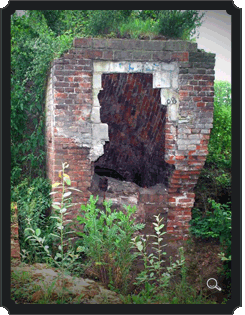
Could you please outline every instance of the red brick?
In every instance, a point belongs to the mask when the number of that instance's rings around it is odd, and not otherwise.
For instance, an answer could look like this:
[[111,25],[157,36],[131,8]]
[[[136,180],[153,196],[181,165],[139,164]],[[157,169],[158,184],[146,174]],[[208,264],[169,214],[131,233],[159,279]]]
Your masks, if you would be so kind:
[[167,160],[165,161],[169,164],[175,164],[175,161],[173,160]]
[[189,85],[184,85],[186,86],[181,86],[180,89],[181,90],[193,91],[193,86]]
[[178,53],[172,53],[172,58],[171,58],[172,60],[181,61],[189,61],[189,53],[187,52],[180,52]]
[[177,160],[184,160],[185,158],[185,156],[180,156],[176,155],[175,158]]
[[203,76],[204,77],[205,76],[201,75],[194,75],[194,79],[197,80],[204,80]]
[[65,93],[57,93],[53,95],[55,96],[53,97],[58,98],[67,98],[67,94]]
[[205,107],[205,103],[203,102],[198,102],[197,105],[197,107]]
[[188,198],[182,198],[184,199],[180,198],[179,201],[181,203],[192,202],[192,199]]
[[187,97],[188,96],[188,92],[186,91],[179,91],[179,96],[181,100],[183,97]]

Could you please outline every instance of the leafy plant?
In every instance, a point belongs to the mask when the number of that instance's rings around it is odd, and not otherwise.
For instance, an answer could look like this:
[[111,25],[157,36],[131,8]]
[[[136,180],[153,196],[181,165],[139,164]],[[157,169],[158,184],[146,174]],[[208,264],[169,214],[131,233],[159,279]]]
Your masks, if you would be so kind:
[[209,154],[207,158],[207,162],[216,166],[220,167],[224,169],[229,169],[231,166],[231,109],[231,83],[224,81],[216,81],[214,85],[215,92],[214,101],[214,115],[213,128],[210,136],[209,147]]
[[97,208],[96,204],[98,200],[98,196],[95,198],[90,195],[89,204],[81,206],[81,214],[83,215],[77,217],[78,222],[83,225],[83,232],[76,233],[82,238],[77,244],[81,244],[78,249],[82,251],[90,262],[90,269],[94,275],[98,277],[105,284],[112,289],[124,292],[127,290],[127,286],[130,280],[130,272],[135,256],[131,251],[131,239],[134,233],[144,227],[144,224],[138,223],[136,224],[133,215],[136,211],[136,207],[125,206],[125,213],[116,210],[112,212],[111,207],[111,201],[104,201],[105,211]]
[[125,15],[121,14],[121,10],[89,10],[88,15],[88,21],[86,27],[86,33],[93,36],[104,35],[109,34],[112,32],[116,32],[118,28],[118,25],[125,19]]
[[35,230],[38,226],[44,234],[48,229],[50,221],[47,216],[49,207],[51,206],[51,199],[49,194],[51,189],[51,185],[47,179],[40,178],[36,178],[31,181],[27,178],[12,190],[12,200],[16,205],[18,210],[19,232],[19,241],[21,249],[29,253],[28,258],[32,261],[39,260],[38,254],[35,248],[30,247],[28,242],[25,242],[25,229],[27,228],[29,220]]
[[[51,219],[55,220],[54,231],[50,235],[56,242],[58,239],[58,247],[54,257],[50,250],[48,245],[46,245],[46,236],[41,237],[41,229],[39,228],[34,229],[31,225],[31,220],[28,221],[30,227],[26,228],[25,232],[31,234],[25,238],[30,241],[34,247],[38,247],[41,253],[46,255],[46,256],[55,266],[59,268],[59,273],[61,277],[62,289],[62,293],[65,289],[64,284],[64,276],[65,272],[75,261],[79,257],[79,253],[76,254],[70,247],[69,249],[69,242],[73,239],[69,236],[73,231],[67,231],[67,224],[72,221],[65,218],[69,213],[68,208],[72,206],[70,199],[71,192],[66,190],[66,185],[71,186],[70,176],[65,173],[65,169],[70,166],[66,163],[62,163],[62,169],[59,173],[59,177],[61,178],[61,183],[57,182],[52,185],[52,187],[61,190],[61,201],[54,201],[51,206],[55,209],[55,213],[51,217]],[[78,190],[72,187],[69,187],[69,189]],[[50,193],[53,194],[58,193],[58,191]]]
[[210,237],[219,239],[222,247],[222,252],[220,253],[220,257],[224,262],[225,272],[229,278],[230,272],[230,266],[229,262],[231,261],[231,216],[230,203],[226,204],[222,204],[218,203],[211,199],[208,199],[213,211],[207,211],[204,216],[199,209],[193,208],[193,218],[190,222],[191,225],[190,230],[193,235],[204,239]]
[[166,36],[170,38],[177,38],[185,40],[190,40],[192,36],[196,35],[197,28],[201,26],[201,21],[204,15],[205,14],[201,14],[196,10],[162,10],[159,16],[158,23],[158,33],[162,35]]
[[[155,299],[158,295],[165,291],[169,286],[171,277],[176,269],[180,267],[184,263],[184,259],[183,255],[180,255],[180,260],[176,260],[176,262],[172,262],[170,257],[170,266],[166,267],[164,265],[165,260],[166,252],[163,251],[163,247],[167,245],[165,244],[162,245],[163,238],[162,237],[166,232],[163,231],[164,225],[162,222],[163,219],[160,219],[160,215],[155,216],[157,222],[154,222],[155,235],[147,235],[146,240],[142,237],[136,236],[132,241],[133,245],[137,250],[137,256],[141,256],[144,262],[144,270],[137,276],[136,280],[136,284],[139,285],[143,284],[144,288],[143,293],[147,295],[147,299],[151,297]],[[148,254],[148,246],[151,245],[152,253]],[[156,242],[149,242],[150,237],[154,238]],[[180,251],[181,254],[181,248]]]
[[195,208],[193,209],[192,220],[190,221],[191,225],[191,233],[197,237],[206,238],[212,237],[213,238],[219,238],[221,243],[227,242],[230,238],[231,224],[231,211],[229,205],[224,205],[217,203],[213,200],[209,199],[209,203],[211,204],[213,211],[207,211],[203,217],[200,210]]

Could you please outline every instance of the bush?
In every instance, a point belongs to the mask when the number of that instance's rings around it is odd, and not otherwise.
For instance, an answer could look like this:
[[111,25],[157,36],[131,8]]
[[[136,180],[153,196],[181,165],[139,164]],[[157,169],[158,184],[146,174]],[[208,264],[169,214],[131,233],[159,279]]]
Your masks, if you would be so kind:
[[81,206],[81,212],[82,216],[77,217],[78,222],[83,225],[83,232],[78,232],[78,234],[81,238],[78,242],[79,246],[79,250],[85,254],[90,264],[92,272],[101,281],[106,284],[109,288],[118,290],[125,293],[130,281],[130,273],[135,257],[131,251],[131,239],[136,231],[143,228],[145,224],[136,224],[133,215],[136,211],[136,207],[125,206],[125,214],[121,211],[116,211],[112,212],[111,208],[111,202],[104,201],[105,211],[98,209],[96,206],[98,199],[91,196],[88,204]]
[[186,40],[190,40],[192,36],[196,35],[197,28],[201,26],[201,21],[204,15],[195,10],[162,10],[159,16],[158,23],[158,30],[159,34],[166,36],[170,38],[176,38]]
[[49,194],[51,190],[51,186],[50,182],[46,179],[42,178],[37,178],[30,182],[28,179],[23,180],[18,186],[16,186],[12,192],[12,200],[16,202],[18,211],[19,231],[19,238],[21,251],[29,252],[28,256],[30,261],[39,260],[39,258],[36,250],[29,246],[30,244],[25,242],[26,235],[24,231],[28,226],[28,222],[32,222],[32,226],[36,229],[36,228],[40,227],[45,234],[49,226],[49,220],[47,216],[51,205],[51,199]]
[[121,14],[120,10],[89,10],[88,17],[88,21],[86,27],[86,31],[87,35],[95,36],[100,35],[105,35],[109,34],[118,30],[118,25],[126,18]]
[[198,209],[194,208],[192,212],[192,219],[190,222],[191,225],[190,230],[195,237],[199,237],[203,239],[210,238],[219,239],[221,246],[221,251],[220,258],[225,262],[224,267],[225,272],[228,278],[230,277],[230,267],[229,263],[231,259],[231,214],[230,203],[224,204],[218,203],[211,199],[208,200],[211,205],[212,211],[208,211],[204,214]]
[[12,187],[18,185],[23,179],[27,178],[45,177],[45,134],[44,130],[45,124],[45,117],[44,108],[45,100],[46,80],[51,61],[58,56],[71,47],[73,38],[70,33],[65,33],[59,36],[55,36],[55,33],[49,28],[43,15],[38,10],[26,11],[26,15],[19,17],[14,13],[11,17],[11,183]]
[[209,198],[209,202],[213,210],[214,211],[206,211],[204,216],[199,209],[195,208],[193,210],[190,230],[194,236],[204,238],[202,239],[209,238],[218,238],[222,244],[228,244],[231,237],[231,215],[230,204],[223,204],[217,203],[213,200]]
[[[69,230],[68,225],[71,221],[66,218],[69,213],[68,208],[72,206],[71,199],[71,190],[77,190],[77,189],[70,187],[71,183],[70,177],[65,173],[65,169],[70,166],[66,163],[62,163],[62,168],[59,173],[60,181],[53,184],[52,188],[59,190],[50,194],[62,193],[60,198],[56,198],[52,205],[54,212],[50,218],[53,220],[53,229],[49,233],[43,234],[40,227],[33,223],[32,220],[28,220],[28,225],[25,231],[26,239],[29,243],[31,247],[41,254],[43,258],[47,258],[49,262],[54,264],[59,270],[59,275],[61,278],[61,285],[62,289],[61,300],[63,303],[65,290],[66,290],[64,278],[65,272],[69,270],[74,266],[75,262],[79,257],[79,253],[76,253],[71,247],[71,242],[73,238],[71,235],[72,231]],[[53,240],[58,241],[58,246],[55,253],[52,252],[52,247],[49,246],[47,240],[47,236]]]
[[214,164],[219,167],[228,169],[231,168],[231,111],[231,85],[229,82],[221,81],[216,81],[214,85],[215,96],[214,97],[214,109],[213,124],[213,128],[211,132],[209,144],[209,154],[207,157],[207,163]]

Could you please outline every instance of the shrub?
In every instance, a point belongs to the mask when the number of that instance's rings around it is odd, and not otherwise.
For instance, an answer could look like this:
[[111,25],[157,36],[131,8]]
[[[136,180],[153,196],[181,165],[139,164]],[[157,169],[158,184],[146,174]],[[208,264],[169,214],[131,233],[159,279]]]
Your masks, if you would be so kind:
[[230,275],[230,266],[229,262],[231,261],[231,214],[230,203],[224,204],[218,203],[211,199],[209,199],[209,202],[213,211],[206,211],[205,215],[198,209],[194,208],[192,214],[192,219],[190,222],[191,225],[190,230],[194,236],[199,237],[203,239],[208,238],[215,238],[220,240],[221,246],[221,251],[220,256],[224,263],[224,269],[226,274],[229,279]]
[[16,186],[25,178],[34,178],[39,176],[44,177],[45,171],[45,145],[44,132],[45,118],[44,111],[46,80],[51,61],[67,50],[72,44],[73,39],[70,33],[64,33],[58,36],[50,29],[43,15],[37,10],[27,11],[21,18],[14,14],[11,17],[11,183],[12,187]]
[[129,283],[131,279],[129,275],[135,256],[131,251],[131,238],[136,231],[143,228],[144,224],[138,223],[136,224],[133,215],[136,211],[136,207],[125,206],[125,214],[121,211],[116,211],[112,212],[111,207],[111,202],[104,201],[105,211],[97,208],[96,205],[98,198],[91,196],[87,205],[81,205],[81,216],[77,217],[78,222],[83,225],[83,232],[78,232],[78,234],[82,239],[78,242],[80,250],[85,254],[90,263],[92,273],[110,288],[118,290],[121,292],[126,292]]
[[71,200],[70,199],[71,193],[68,189],[78,190],[77,189],[70,187],[71,183],[69,176],[65,173],[65,169],[70,166],[66,163],[62,163],[62,169],[59,173],[59,177],[61,178],[61,183],[57,182],[52,185],[53,189],[54,188],[60,189],[56,192],[52,192],[51,195],[61,191],[61,200],[57,202],[57,200],[52,203],[52,207],[55,209],[55,213],[49,218],[54,220],[53,230],[49,235],[53,240],[58,241],[58,246],[55,255],[53,255],[52,251],[47,243],[46,236],[42,234],[42,232],[40,228],[33,225],[32,221],[28,219],[28,226],[25,230],[26,238],[30,245],[37,249],[37,251],[45,257],[57,267],[58,267],[61,279],[62,293],[62,301],[63,299],[65,287],[64,284],[64,277],[65,271],[71,269],[75,261],[79,257],[79,253],[75,253],[75,251],[69,246],[72,239],[69,234],[74,233],[67,228],[68,224],[72,221],[65,218],[69,213],[68,208],[72,206]]
[[87,35],[95,36],[100,35],[104,35],[109,34],[113,32],[116,32],[118,28],[118,25],[125,19],[124,15],[121,14],[120,10],[89,10],[88,15],[88,19],[86,27],[86,31]]
[[[140,272],[136,279],[136,284],[139,285],[143,284],[144,285],[143,289],[140,294],[140,298],[141,302],[145,303],[155,301],[162,298],[162,295],[166,290],[169,286],[171,277],[176,269],[180,267],[184,262],[184,258],[182,254],[182,248],[180,248],[180,255],[181,259],[173,263],[170,257],[170,266],[165,268],[164,264],[165,260],[166,252],[163,251],[163,247],[167,244],[162,244],[163,236],[166,232],[162,231],[163,227],[162,220],[159,215],[155,217],[157,221],[153,223],[155,231],[155,235],[147,235],[146,240],[142,237],[136,236],[132,241],[134,247],[137,251],[137,256],[141,256],[144,262],[144,270]],[[148,246],[151,246],[152,253],[148,254]],[[152,242],[148,242],[150,237],[151,237],[156,241]]]
[[214,101],[214,115],[213,128],[211,132],[209,144],[209,154],[207,157],[207,163],[214,164],[219,167],[227,169],[231,168],[231,85],[229,82],[221,81],[216,81],[214,85],[215,94]]
[[191,224],[191,231],[194,236],[204,238],[219,238],[221,243],[227,243],[230,238],[231,224],[231,215],[230,204],[223,204],[217,203],[213,200],[209,198],[209,202],[213,210],[214,211],[207,211],[204,216],[199,209],[194,208],[193,210]]
[[12,200],[16,202],[18,211],[19,231],[19,236],[20,246],[21,250],[29,251],[29,259],[32,261],[38,259],[36,250],[31,248],[28,243],[24,242],[25,234],[24,230],[25,230],[30,220],[34,228],[40,227],[44,233],[47,229],[49,219],[47,217],[48,211],[51,205],[51,200],[49,195],[51,188],[50,182],[46,179],[41,178],[37,178],[31,181],[27,179],[23,180],[20,184],[13,189],[12,194]]
[[196,35],[197,28],[201,26],[201,21],[204,15],[195,10],[162,10],[159,16],[158,23],[158,30],[159,34],[166,36],[170,38],[176,38],[186,40],[190,40],[192,36]]

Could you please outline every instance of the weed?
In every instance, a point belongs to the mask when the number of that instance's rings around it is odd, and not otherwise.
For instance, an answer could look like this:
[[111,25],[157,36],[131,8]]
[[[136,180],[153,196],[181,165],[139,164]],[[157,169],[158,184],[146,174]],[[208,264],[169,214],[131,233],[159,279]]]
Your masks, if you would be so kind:
[[[26,228],[25,231],[31,234],[25,238],[30,241],[33,246],[41,248],[41,253],[45,255],[55,266],[59,268],[59,276],[61,277],[62,295],[62,300],[64,293],[65,288],[64,285],[64,275],[66,270],[74,264],[75,260],[79,257],[79,253],[75,254],[75,252],[70,248],[65,250],[68,246],[71,239],[68,237],[71,232],[66,230],[66,224],[72,221],[65,219],[65,216],[69,214],[67,208],[73,206],[70,202],[70,198],[71,192],[66,190],[66,185],[71,185],[70,177],[65,173],[65,169],[70,166],[66,163],[62,163],[62,169],[59,173],[59,177],[61,178],[61,183],[57,182],[53,184],[53,188],[61,188],[62,192],[61,201],[53,201],[53,207],[55,210],[55,215],[51,216],[52,219],[54,219],[55,225],[54,232],[49,234],[59,243],[55,256],[52,256],[48,245],[45,245],[45,236],[41,238],[41,231],[38,227],[34,230],[32,227]],[[77,190],[76,188],[69,187],[69,189]],[[31,221],[28,221],[29,225],[31,226]],[[54,192],[50,194],[57,193]]]
[[[183,256],[181,256],[181,260],[176,260],[175,264],[170,261],[170,267],[165,267],[163,266],[165,254],[167,253],[163,251],[163,247],[167,244],[162,245],[163,236],[166,232],[162,231],[164,224],[161,224],[162,220],[159,215],[155,217],[157,223],[153,222],[156,235],[147,235],[146,239],[135,237],[132,242],[134,246],[138,251],[137,255],[142,257],[144,262],[144,269],[137,278],[136,284],[142,284],[151,283],[154,293],[165,288],[169,286],[169,283],[172,273],[183,264],[184,260]],[[151,243],[153,252],[147,255],[147,248],[149,245],[149,237],[152,237],[156,239],[156,241]]]
[[135,220],[133,216],[137,208],[129,206],[125,206],[125,214],[121,211],[111,211],[111,201],[104,201],[105,212],[95,207],[98,199],[91,196],[88,205],[81,205],[82,212],[81,210],[82,216],[77,217],[78,222],[84,225],[83,232],[78,232],[78,234],[81,238],[78,243],[82,245],[78,249],[85,253],[91,264],[91,269],[95,276],[96,276],[111,289],[118,290],[121,292],[126,292],[128,284],[130,280],[130,272],[135,256],[131,251],[131,238],[136,231],[143,228],[144,224],[139,223],[135,225]]

